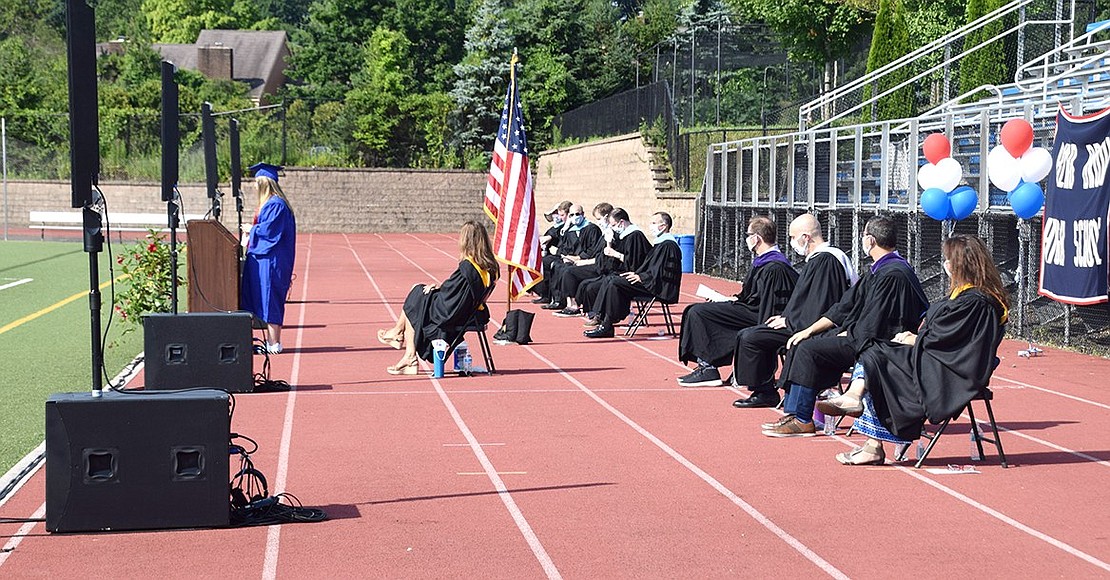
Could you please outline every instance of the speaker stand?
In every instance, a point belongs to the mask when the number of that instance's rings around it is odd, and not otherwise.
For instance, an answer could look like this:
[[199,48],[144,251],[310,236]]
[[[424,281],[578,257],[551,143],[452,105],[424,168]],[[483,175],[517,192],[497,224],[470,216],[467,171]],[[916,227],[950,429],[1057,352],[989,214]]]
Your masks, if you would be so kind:
[[91,201],[83,206],[83,240],[84,250],[89,256],[89,277],[90,283],[89,300],[91,333],[92,397],[99,397],[102,390],[102,370],[104,365],[103,348],[101,340],[101,315],[102,299],[100,291],[98,260],[98,254],[102,251],[104,239],[102,228],[102,215],[95,207],[102,201],[99,191],[94,189]]

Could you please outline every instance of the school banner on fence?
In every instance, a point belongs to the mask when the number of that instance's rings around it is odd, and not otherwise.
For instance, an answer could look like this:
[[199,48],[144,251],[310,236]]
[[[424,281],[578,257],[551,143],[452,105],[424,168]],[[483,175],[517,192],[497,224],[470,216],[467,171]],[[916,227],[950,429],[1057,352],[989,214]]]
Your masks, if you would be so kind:
[[1054,160],[1053,170],[1048,177],[1042,232],[1040,294],[1068,304],[1089,305],[1107,301],[1108,283],[1108,250],[1107,229],[1110,218],[1110,184],[1107,179],[1107,169],[1110,164],[1110,109],[1082,117],[1070,116],[1062,107],[1057,116],[1057,132],[1052,152]]

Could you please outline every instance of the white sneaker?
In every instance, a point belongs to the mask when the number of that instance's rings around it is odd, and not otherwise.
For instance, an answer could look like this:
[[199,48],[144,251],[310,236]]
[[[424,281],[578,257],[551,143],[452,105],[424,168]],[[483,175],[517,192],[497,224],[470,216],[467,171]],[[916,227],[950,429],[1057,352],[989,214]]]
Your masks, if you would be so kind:
[[269,354],[280,354],[283,350],[282,344],[280,343],[272,343],[274,344],[267,343],[266,349]]

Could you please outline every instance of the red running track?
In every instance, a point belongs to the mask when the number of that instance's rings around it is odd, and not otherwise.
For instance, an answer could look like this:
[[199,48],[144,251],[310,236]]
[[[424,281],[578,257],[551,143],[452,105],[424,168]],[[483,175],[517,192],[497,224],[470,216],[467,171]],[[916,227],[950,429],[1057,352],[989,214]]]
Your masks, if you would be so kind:
[[[781,574],[803,577],[888,577],[912,574],[1006,577],[1110,577],[1110,439],[1105,426],[1110,419],[1110,361],[1052,349],[1036,359],[1018,358],[1022,343],[1005,341],[992,387],[1011,469],[1002,469],[991,449],[974,474],[931,474],[906,464],[859,468],[838,465],[832,455],[853,445],[843,436],[780,440],[759,435],[759,424],[778,417],[776,410],[735,410],[733,389],[681,389],[674,380],[685,371],[675,360],[677,342],[646,327],[634,339],[585,340],[579,319],[560,319],[538,310],[532,346],[493,346],[499,374],[469,378],[393,377],[383,371],[400,353],[376,342],[373,330],[392,323],[411,284],[445,278],[456,264],[454,235],[307,235],[302,236],[284,341],[289,351],[274,358],[273,375],[297,386],[288,394],[239,395],[233,429],[261,443],[254,464],[269,477],[271,491],[289,491],[330,514],[328,522],[259,528],[50,535],[38,524],[4,524],[0,576],[7,577],[326,577],[764,577]],[[0,507],[0,518],[42,517],[44,475],[41,470]],[[925,467],[969,463],[967,418],[943,437]],[[687,275],[683,302],[688,304],[699,281],[729,292],[734,283]],[[495,318],[504,313],[504,301],[491,304]]]

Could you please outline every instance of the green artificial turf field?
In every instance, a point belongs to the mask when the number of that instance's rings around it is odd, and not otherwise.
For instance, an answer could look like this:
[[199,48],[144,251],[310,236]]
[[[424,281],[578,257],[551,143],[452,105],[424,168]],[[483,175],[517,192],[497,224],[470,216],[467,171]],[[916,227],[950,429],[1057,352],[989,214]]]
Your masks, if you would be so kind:
[[[44,402],[54,392],[86,392],[92,389],[91,352],[92,337],[89,303],[89,256],[84,252],[81,240],[70,242],[0,241],[0,390],[3,402],[0,406],[0,476],[44,440]],[[117,317],[112,320],[105,350],[105,366],[108,377],[112,378],[142,350],[142,331],[139,327],[121,337],[125,325]],[[101,325],[106,327],[111,310],[111,287],[102,288]],[[106,250],[98,255],[101,284],[109,281],[109,258]],[[116,291],[123,290],[125,282],[116,282]],[[123,248],[117,243],[112,250],[118,253]]]

